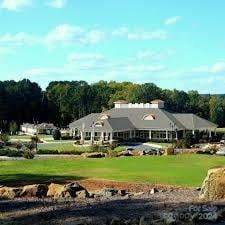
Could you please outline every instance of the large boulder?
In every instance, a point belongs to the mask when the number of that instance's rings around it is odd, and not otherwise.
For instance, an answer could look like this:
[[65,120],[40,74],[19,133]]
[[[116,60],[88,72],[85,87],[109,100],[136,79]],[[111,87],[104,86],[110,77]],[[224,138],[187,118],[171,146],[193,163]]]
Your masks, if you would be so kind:
[[100,158],[105,157],[105,154],[101,152],[94,152],[92,153],[83,153],[82,152],[81,157],[86,158]]
[[82,186],[77,183],[72,183],[64,185],[57,184],[53,183],[51,183],[48,188],[47,196],[49,197],[60,198],[74,197],[78,196],[75,194],[80,191],[85,190]]
[[123,152],[118,152],[117,155],[117,157],[132,156],[133,156],[133,155],[131,151],[121,151]]
[[36,197],[40,198],[48,196],[47,195],[48,190],[48,186],[44,184],[36,184],[32,185],[28,185],[24,186],[20,195],[22,197]]
[[165,149],[164,155],[174,155],[174,149],[172,148],[169,148]]
[[105,198],[111,197],[117,194],[118,194],[118,190],[116,190],[112,188],[105,188],[100,190],[99,190],[94,193],[94,196],[97,197],[107,197]]
[[20,195],[22,188],[18,188],[12,187],[1,186],[0,189],[0,199],[13,199],[20,196]]
[[215,167],[210,169],[209,168],[207,176],[203,182],[202,187],[200,193],[200,199],[209,200],[209,201],[214,200],[216,200],[225,199],[225,167]]
[[88,198],[89,196],[89,194],[87,190],[80,190],[82,191],[77,191],[76,193],[76,197],[80,199]]

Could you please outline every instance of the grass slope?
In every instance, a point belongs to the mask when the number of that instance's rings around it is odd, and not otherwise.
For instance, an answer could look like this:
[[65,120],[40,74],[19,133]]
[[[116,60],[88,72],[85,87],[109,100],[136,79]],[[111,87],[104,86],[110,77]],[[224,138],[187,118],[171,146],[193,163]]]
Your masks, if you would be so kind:
[[164,156],[160,157],[156,156],[144,157],[109,158],[95,159],[55,159],[12,161],[0,161],[0,184],[7,184],[7,182],[36,181],[38,182],[55,180],[78,179],[84,179],[88,178],[99,179],[105,179],[119,181],[124,181],[145,182],[163,184],[189,186],[200,186],[209,168],[213,166],[225,165],[225,158],[218,156],[196,155],[178,155],[176,156]]

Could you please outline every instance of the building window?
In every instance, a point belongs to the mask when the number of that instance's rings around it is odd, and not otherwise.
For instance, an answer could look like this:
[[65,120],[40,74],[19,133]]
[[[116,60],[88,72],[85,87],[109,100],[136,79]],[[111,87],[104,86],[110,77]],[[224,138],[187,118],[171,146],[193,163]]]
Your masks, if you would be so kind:
[[106,120],[110,118],[110,115],[108,114],[103,114],[100,116],[100,120]]
[[154,114],[146,114],[143,118],[143,120],[155,120],[155,118],[156,118]]

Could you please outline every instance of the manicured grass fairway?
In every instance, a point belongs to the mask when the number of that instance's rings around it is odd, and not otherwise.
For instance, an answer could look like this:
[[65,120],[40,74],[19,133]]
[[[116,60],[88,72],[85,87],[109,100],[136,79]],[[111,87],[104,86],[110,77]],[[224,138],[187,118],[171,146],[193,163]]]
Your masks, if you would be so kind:
[[10,161],[0,161],[0,184],[6,184],[11,181],[15,181],[15,183],[22,181],[34,181],[38,182],[45,181],[69,179],[84,179],[88,178],[97,179],[105,179],[119,181],[147,182],[151,183],[177,185],[188,186],[200,186],[209,168],[214,166],[225,165],[225,157],[218,156],[196,155],[186,154],[188,155],[166,156],[133,157],[115,158],[89,159],[52,159],[32,160]]

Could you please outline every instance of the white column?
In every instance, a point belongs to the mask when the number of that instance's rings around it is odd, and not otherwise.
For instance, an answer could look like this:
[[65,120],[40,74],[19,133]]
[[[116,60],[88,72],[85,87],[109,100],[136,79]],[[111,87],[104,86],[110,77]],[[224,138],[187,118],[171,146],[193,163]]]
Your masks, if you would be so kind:
[[192,130],[192,134],[195,135],[195,130]]
[[104,132],[101,132],[100,141],[103,142],[104,140]]
[[152,139],[151,130],[149,130],[149,139],[151,140]]
[[113,132],[108,133],[110,134],[110,143],[114,142],[113,141]]
[[81,131],[80,133],[81,139],[80,140],[82,145],[84,142],[84,132]]
[[178,138],[177,131],[175,131],[175,138],[177,141]]
[[209,137],[211,138],[212,137],[212,133],[210,129],[209,131]]
[[168,141],[168,130],[166,130],[166,138]]
[[92,144],[94,141],[94,132],[92,130],[91,135],[91,140],[90,138]]

